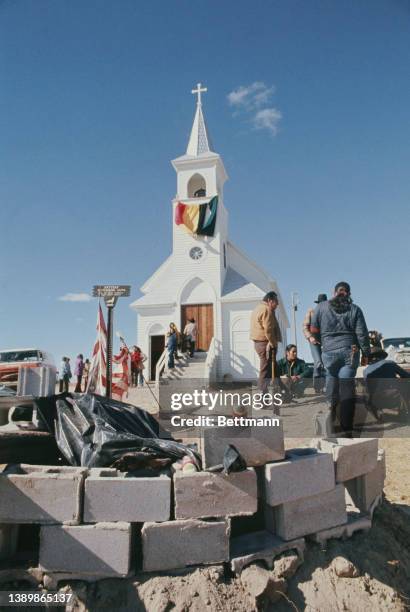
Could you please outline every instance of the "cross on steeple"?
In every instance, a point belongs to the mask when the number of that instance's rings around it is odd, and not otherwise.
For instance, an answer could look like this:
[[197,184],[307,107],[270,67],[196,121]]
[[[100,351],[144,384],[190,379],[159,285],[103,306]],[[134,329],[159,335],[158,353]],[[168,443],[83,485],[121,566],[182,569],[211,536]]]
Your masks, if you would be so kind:
[[200,87],[203,85],[200,83],[197,84],[197,89],[190,90],[192,94],[197,94],[198,96],[197,101],[197,105],[200,106],[201,104],[201,93],[207,92],[207,88],[203,87]]

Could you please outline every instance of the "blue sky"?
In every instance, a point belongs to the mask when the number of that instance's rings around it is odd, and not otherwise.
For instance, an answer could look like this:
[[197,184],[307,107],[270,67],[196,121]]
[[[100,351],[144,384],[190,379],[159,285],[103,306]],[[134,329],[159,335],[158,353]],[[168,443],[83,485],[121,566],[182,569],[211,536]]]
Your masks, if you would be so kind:
[[208,87],[203,106],[215,148],[223,157],[230,179],[225,188],[225,203],[229,211],[231,239],[276,278],[288,307],[292,290],[299,292],[301,302],[299,320],[318,292],[329,292],[337,280],[350,280],[354,298],[363,308],[370,328],[378,328],[386,335],[410,335],[409,241],[410,49],[410,4],[407,0],[360,0],[339,2],[326,0],[228,1],[56,0],[0,0],[0,206],[2,212],[0,286],[0,347],[42,346],[56,355],[90,354],[95,334],[96,301],[60,301],[60,296],[89,292],[95,283],[132,284],[132,297],[118,302],[115,325],[134,343],[136,319],[128,304],[139,295],[138,288],[171,251],[171,198],[176,194],[175,174],[169,161],[185,151],[194,111],[194,100],[189,91],[199,80]]

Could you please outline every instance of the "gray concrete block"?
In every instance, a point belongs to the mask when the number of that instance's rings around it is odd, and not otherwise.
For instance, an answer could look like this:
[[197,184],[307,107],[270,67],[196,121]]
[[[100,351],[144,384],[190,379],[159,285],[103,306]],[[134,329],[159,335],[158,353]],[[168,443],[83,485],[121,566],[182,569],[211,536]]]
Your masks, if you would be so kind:
[[375,499],[381,496],[383,492],[384,482],[386,474],[385,451],[381,449],[378,452],[378,457],[376,467],[369,472],[344,483],[349,494],[355,506],[363,512],[369,512]]
[[282,504],[272,509],[275,514],[275,527],[277,535],[286,540],[290,540],[316,532],[320,530],[327,529],[347,522],[347,517],[345,499],[345,489],[343,485],[337,485],[334,489],[320,494]]
[[10,560],[15,554],[17,549],[18,531],[18,525],[0,524],[0,560]]
[[250,515],[254,514],[257,510],[257,480],[255,471],[251,468],[244,471],[226,475],[219,473],[199,472],[191,474],[185,474],[181,472],[177,472],[174,477],[175,513],[175,519],[199,518]]
[[109,470],[102,470],[96,475],[88,476],[85,482],[84,499],[84,523],[105,521],[110,522],[121,521],[130,522],[163,521],[169,520],[171,503],[171,480],[168,476],[148,477],[125,477],[119,474],[115,475]]
[[262,502],[263,503],[264,521],[264,525],[266,530],[272,534],[276,534],[275,514],[272,510],[272,506],[269,505],[264,502]]
[[291,550],[295,550],[302,561],[305,548],[305,542],[303,538],[299,538],[291,541],[286,541],[266,531],[260,531],[242,535],[232,538],[230,547],[231,553],[231,570],[239,574],[244,567],[256,562],[262,561],[266,564],[268,568],[273,569],[274,563],[274,558],[286,551]]
[[101,467],[95,468],[87,468],[87,477],[106,477],[110,476],[115,477],[122,474],[121,472],[114,468],[99,468]]
[[353,439],[345,438],[329,438],[316,441],[321,451],[333,453],[335,468],[336,482],[344,482],[351,479],[371,471],[376,467],[378,450],[378,440],[374,438]]
[[0,474],[0,523],[28,523],[51,524],[56,523],[77,524],[81,521],[83,484],[87,470],[83,468],[46,466],[34,466],[22,464],[13,466],[9,470]]
[[162,523],[145,523],[142,529],[143,571],[157,571],[181,568],[192,565],[221,563],[229,560],[230,519],[210,522],[192,519],[178,520]]
[[228,444],[235,446],[245,460],[248,467],[257,467],[273,461],[279,461],[285,458],[283,425],[280,419],[280,426],[228,427],[215,427],[204,429],[202,433],[201,446],[203,465],[205,469],[222,463],[225,449]]
[[263,496],[267,504],[273,506],[322,493],[335,488],[335,479],[333,459],[332,454],[312,451],[314,449],[308,449],[312,452],[305,454],[298,454],[291,451],[286,453],[286,461],[264,465],[264,489]]
[[59,572],[89,575],[110,576],[125,576],[129,574],[130,566],[131,542],[131,525],[127,523],[99,523],[92,525],[69,526],[65,525],[43,526],[40,532],[40,543],[39,564],[41,569],[46,572]]
[[372,525],[371,519],[361,515],[349,515],[347,523],[327,529],[322,530],[308,536],[308,539],[319,544],[324,545],[329,539],[343,539],[350,538],[355,532],[364,531],[368,531]]

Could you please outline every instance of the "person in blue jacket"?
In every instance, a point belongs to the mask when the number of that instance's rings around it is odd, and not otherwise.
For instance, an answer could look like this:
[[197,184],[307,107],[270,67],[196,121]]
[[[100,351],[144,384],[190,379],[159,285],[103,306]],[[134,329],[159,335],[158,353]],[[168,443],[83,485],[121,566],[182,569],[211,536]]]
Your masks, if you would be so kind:
[[177,336],[176,332],[170,329],[167,335],[166,346],[168,353],[168,369],[174,369],[175,365],[175,361],[174,359],[175,353],[177,349]]
[[362,351],[364,365],[370,352],[369,334],[363,313],[359,306],[352,302],[350,285],[343,281],[336,284],[332,299],[319,303],[312,314],[310,331],[312,335],[312,340],[320,343],[322,350],[322,361],[326,371],[326,393],[329,410],[335,415],[336,407],[340,406],[340,423],[342,431],[348,437],[352,437],[355,407],[355,378],[360,358],[360,351]]

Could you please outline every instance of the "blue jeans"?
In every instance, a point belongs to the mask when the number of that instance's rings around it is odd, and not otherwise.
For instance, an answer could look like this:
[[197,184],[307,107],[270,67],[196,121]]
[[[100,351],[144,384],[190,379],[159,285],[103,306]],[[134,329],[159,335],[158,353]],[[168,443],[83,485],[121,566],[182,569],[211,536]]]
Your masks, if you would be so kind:
[[175,367],[174,354],[174,349],[170,350],[169,348],[168,351],[168,368],[170,368],[171,369]]
[[323,364],[326,369],[326,395],[331,409],[335,410],[340,401],[340,421],[343,432],[351,432],[353,428],[355,405],[355,377],[359,362],[359,351],[353,351],[351,347],[348,347],[329,352],[322,351],[322,358]]
[[317,344],[310,344],[310,348],[312,357],[314,363],[313,376],[313,384],[315,391],[320,391],[324,386],[324,367],[322,361],[322,352],[321,345]]

